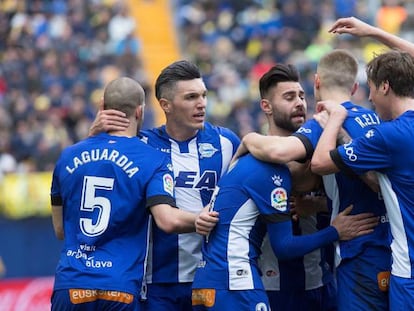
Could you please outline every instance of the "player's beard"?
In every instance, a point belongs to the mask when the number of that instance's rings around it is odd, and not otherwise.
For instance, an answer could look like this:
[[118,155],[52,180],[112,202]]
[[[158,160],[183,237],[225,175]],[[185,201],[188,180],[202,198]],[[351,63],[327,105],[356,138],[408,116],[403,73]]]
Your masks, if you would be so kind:
[[280,116],[280,114],[273,114],[273,121],[276,126],[283,129],[293,133],[294,132],[299,129],[303,122],[297,123],[293,122],[291,118],[293,117],[291,115],[287,116],[287,115]]

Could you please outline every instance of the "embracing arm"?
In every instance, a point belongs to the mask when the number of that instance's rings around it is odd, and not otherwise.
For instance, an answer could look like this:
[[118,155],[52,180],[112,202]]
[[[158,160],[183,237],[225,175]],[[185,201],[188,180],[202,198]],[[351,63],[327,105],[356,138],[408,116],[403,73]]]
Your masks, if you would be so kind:
[[255,158],[266,162],[281,163],[286,163],[291,161],[304,159],[306,155],[306,151],[305,147],[298,137],[292,136],[283,137],[281,136],[268,136],[255,133],[250,133],[244,136],[234,158],[236,158],[249,151]]
[[333,221],[331,226],[312,234],[297,236],[292,235],[292,224],[290,220],[281,222],[268,224],[267,228],[271,245],[276,257],[282,260],[304,256],[306,254],[316,249],[338,240],[349,240],[372,232],[374,227],[378,224],[378,218],[369,213],[365,213],[353,215],[349,215],[353,207],[350,206],[337,215]]
[[414,57],[414,44],[397,36],[387,32],[377,27],[368,24],[354,17],[339,18],[332,26],[329,32],[341,34],[344,33],[351,34],[360,37],[370,37],[375,39],[382,43],[391,48],[399,49],[405,51],[409,53]]
[[[178,208],[174,208],[168,204],[157,204],[150,207],[150,210],[156,223],[159,228],[168,233],[185,233],[192,232],[196,231],[196,226],[197,214],[185,211]],[[218,212],[208,212],[203,209],[201,213],[207,213],[203,216],[206,223],[210,222],[210,226],[214,226],[216,222],[215,218],[217,218]],[[207,223],[205,226],[209,226]]]
[[333,173],[340,171],[332,159],[330,155],[330,151],[336,148],[336,145],[338,134],[341,130],[343,121],[344,121],[347,115],[347,111],[341,106],[330,103],[324,102],[319,102],[317,105],[317,111],[321,111],[328,108],[330,112],[328,121],[319,140],[311,161],[311,168],[314,173],[322,175],[325,175]]
[[94,121],[91,126],[89,130],[89,136],[93,136],[103,132],[116,131],[122,131],[128,128],[129,124],[129,121],[125,114],[118,110],[110,109],[108,110],[99,110]]

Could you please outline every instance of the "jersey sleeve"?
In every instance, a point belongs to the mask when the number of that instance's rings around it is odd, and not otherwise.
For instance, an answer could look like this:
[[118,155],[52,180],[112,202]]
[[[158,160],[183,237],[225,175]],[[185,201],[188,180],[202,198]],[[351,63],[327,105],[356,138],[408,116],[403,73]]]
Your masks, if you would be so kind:
[[227,128],[221,127],[218,128],[220,135],[221,135],[225,137],[232,143],[233,147],[233,154],[235,153],[237,149],[240,144],[240,139],[234,132]]
[[365,173],[366,171],[375,170],[380,171],[388,167],[391,162],[387,146],[383,137],[377,129],[370,129],[365,135],[353,140],[349,143],[341,146],[331,152],[331,157],[332,159],[340,169],[350,169],[358,175]]
[[267,230],[269,235],[270,243],[275,254],[279,260],[283,260],[300,257],[316,249],[327,245],[339,239],[338,233],[334,227],[330,226],[312,234],[294,236],[292,232],[292,225],[291,221],[284,221],[286,222],[269,223],[267,226]]
[[174,181],[173,176],[172,165],[168,158],[163,156],[163,158],[160,165],[152,177],[149,183],[146,191],[147,203],[147,208],[157,204],[168,204],[176,207],[174,193]]
[[296,132],[291,135],[299,138],[304,145],[306,150],[306,156],[305,160],[311,159],[319,139],[323,131],[322,127],[318,124],[316,120],[312,119],[304,123]]
[[58,205],[63,205],[63,202],[61,194],[60,184],[58,176],[59,169],[60,165],[59,166],[60,161],[58,161],[53,171],[52,177],[51,188],[50,196],[51,200],[51,205],[60,206]]

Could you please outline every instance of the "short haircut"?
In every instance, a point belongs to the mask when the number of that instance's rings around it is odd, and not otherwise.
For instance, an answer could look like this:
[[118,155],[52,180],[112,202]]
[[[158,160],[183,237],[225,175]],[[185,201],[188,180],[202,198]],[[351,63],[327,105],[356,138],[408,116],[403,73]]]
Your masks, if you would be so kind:
[[281,82],[299,82],[299,74],[297,70],[293,65],[277,64],[269,70],[260,78],[259,82],[259,86],[260,94],[261,98],[265,98],[269,95],[269,90],[276,85]]
[[354,55],[346,50],[341,49],[337,49],[328,53],[321,58],[318,64],[317,68],[317,72],[322,84],[324,88],[333,88],[347,90],[351,90],[354,85],[356,81],[358,70],[358,62]]
[[409,53],[396,50],[392,50],[378,55],[369,62],[366,67],[367,79],[373,83],[378,88],[382,82],[388,82],[391,88],[396,95],[402,97],[414,97],[414,59]]
[[162,98],[171,99],[173,98],[174,89],[177,82],[191,80],[201,78],[201,74],[199,68],[194,64],[186,60],[181,60],[175,62],[164,68],[158,77],[155,84],[155,95],[158,100]]
[[140,84],[136,81],[130,78],[126,77],[121,77],[111,81],[105,88],[104,93],[104,100],[103,109],[113,109],[121,111],[125,113],[127,117],[131,117],[138,106],[144,104],[145,96],[144,91]]

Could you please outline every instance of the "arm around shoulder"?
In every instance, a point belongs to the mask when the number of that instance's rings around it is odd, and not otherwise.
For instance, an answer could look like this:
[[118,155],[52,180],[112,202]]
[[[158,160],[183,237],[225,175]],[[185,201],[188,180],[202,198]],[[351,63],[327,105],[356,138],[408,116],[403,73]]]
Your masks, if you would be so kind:
[[195,214],[175,208],[167,204],[157,204],[150,207],[150,210],[156,223],[159,228],[168,233],[183,233],[194,232],[195,228],[196,214]]
[[286,163],[292,161],[304,159],[306,155],[306,151],[305,147],[298,137],[292,136],[283,137],[281,136],[268,136],[255,133],[250,133],[243,137],[242,142],[243,144],[252,155],[258,159],[266,162],[279,163]]

